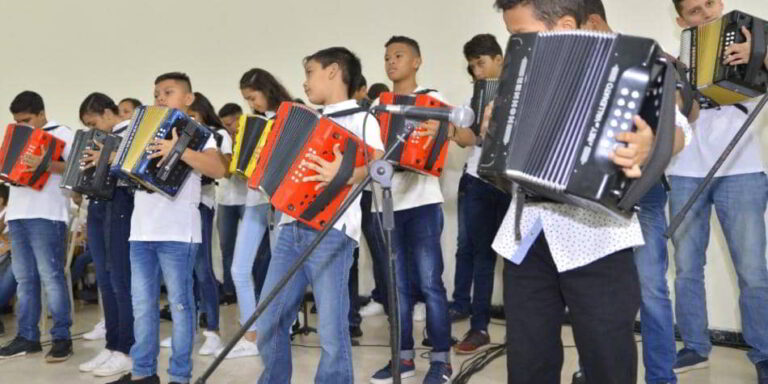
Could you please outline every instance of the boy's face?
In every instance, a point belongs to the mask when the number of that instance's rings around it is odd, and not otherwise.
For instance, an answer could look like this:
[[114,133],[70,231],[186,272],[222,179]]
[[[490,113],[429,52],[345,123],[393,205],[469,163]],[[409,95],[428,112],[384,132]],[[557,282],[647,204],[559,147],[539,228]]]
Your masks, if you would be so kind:
[[355,100],[360,101],[366,98],[367,97],[368,87],[364,85],[359,88],[355,93],[353,97]]
[[482,80],[499,78],[502,69],[503,61],[503,57],[500,55],[493,57],[489,55],[481,55],[481,56],[469,59],[468,64],[470,70],[475,80]]
[[238,121],[239,121],[240,114],[234,114],[226,116],[225,116],[221,118],[223,124],[230,134],[235,134],[237,130]]
[[189,105],[191,105],[194,100],[194,94],[187,88],[185,84],[180,81],[171,79],[167,80],[163,80],[155,85],[154,96],[154,105],[157,106],[173,108],[179,109],[186,112]]
[[249,88],[244,88],[240,90],[243,97],[247,102],[252,111],[259,113],[264,113],[268,111],[269,105],[267,97],[265,96],[263,92]]
[[305,75],[306,79],[303,85],[305,93],[312,104],[319,105],[325,105],[328,97],[329,90],[333,88],[332,80],[335,76],[340,75],[338,64],[331,64],[324,68],[321,63],[314,60],[309,60],[305,65]]
[[538,19],[535,14],[535,7],[531,4],[519,5],[504,11],[503,16],[507,29],[510,34],[527,33],[541,32],[563,30],[571,30],[578,29],[578,24],[574,18],[570,16],[564,16],[557,21],[554,26],[550,27],[544,22]]
[[131,119],[135,109],[132,103],[127,101],[124,101],[118,105],[119,115],[120,119],[123,120],[127,120]]
[[393,43],[386,48],[385,59],[385,69],[388,77],[391,81],[396,82],[403,80],[415,75],[421,65],[422,61],[414,49],[409,45],[402,43]]
[[686,28],[694,27],[714,21],[722,16],[724,8],[723,0],[683,0],[680,6],[681,6],[677,20],[679,27]]
[[23,124],[31,126],[34,128],[42,128],[47,122],[44,110],[36,114],[25,112],[17,113],[12,115],[17,124]]
[[85,126],[89,128],[98,130],[106,132],[110,132],[113,127],[111,123],[106,119],[104,115],[99,114],[95,113],[87,113],[82,116],[82,121]]

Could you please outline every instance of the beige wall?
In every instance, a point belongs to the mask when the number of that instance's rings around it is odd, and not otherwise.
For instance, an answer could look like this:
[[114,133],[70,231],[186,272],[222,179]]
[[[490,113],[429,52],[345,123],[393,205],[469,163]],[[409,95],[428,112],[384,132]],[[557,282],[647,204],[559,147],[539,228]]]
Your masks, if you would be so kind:
[[[271,70],[297,97],[303,97],[301,58],[317,50],[334,45],[345,45],[360,55],[369,83],[387,81],[383,69],[383,44],[393,34],[410,35],[421,43],[425,62],[419,77],[420,83],[440,90],[454,103],[461,103],[469,96],[470,88],[461,51],[462,44],[476,33],[492,32],[504,43],[506,33],[499,14],[492,8],[490,0],[355,1],[349,0],[219,1],[128,1],[81,0],[77,1],[3,0],[0,4],[0,107],[0,124],[11,120],[6,108],[15,94],[25,89],[37,90],[44,96],[49,117],[78,128],[77,110],[82,99],[91,91],[102,91],[116,98],[137,97],[146,103],[151,102],[153,78],[161,73],[174,70],[186,71],[191,77],[195,89],[204,93],[218,106],[231,101],[242,103],[237,86],[239,78],[245,70],[257,66]],[[674,11],[668,0],[606,0],[609,20],[618,31],[654,37],[670,50],[675,50],[678,30],[674,22]],[[738,329],[735,280],[719,230],[715,230],[709,256],[708,280],[710,311],[713,327]],[[443,178],[446,222],[443,240],[446,268],[444,278],[451,293],[456,236],[456,190],[465,153],[454,147],[449,167]],[[764,0],[729,0],[727,6],[767,16]],[[370,291],[369,259],[363,256],[361,292]],[[500,274],[497,274],[496,302],[500,302]]]

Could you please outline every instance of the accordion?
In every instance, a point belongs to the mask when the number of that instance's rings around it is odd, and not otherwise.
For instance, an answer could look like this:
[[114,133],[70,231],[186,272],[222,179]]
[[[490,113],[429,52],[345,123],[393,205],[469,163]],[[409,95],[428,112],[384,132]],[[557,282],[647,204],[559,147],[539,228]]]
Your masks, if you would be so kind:
[[[0,149],[0,178],[14,185],[27,186],[37,190],[42,190],[50,175],[47,170],[51,162],[60,160],[65,146],[64,142],[42,129],[19,124],[11,124],[6,127],[3,143]],[[21,158],[26,154],[42,156],[42,161],[36,169],[30,169],[22,163]]]
[[471,101],[470,106],[474,113],[475,119],[471,127],[470,127],[475,134],[475,135],[479,135],[484,113],[486,108],[491,101],[493,101],[497,94],[500,82],[499,79],[489,79],[485,80],[479,80],[474,83],[474,89]]
[[232,159],[229,168],[230,173],[248,179],[252,174],[256,166],[257,160],[272,127],[273,121],[261,116],[250,116],[242,115],[239,120],[238,124],[237,133],[235,138]]
[[[565,203],[625,218],[631,217],[636,203],[661,177],[672,155],[675,132],[675,69],[663,58],[660,48],[653,40],[621,35],[582,32],[548,33],[513,35],[509,41],[499,89],[485,141],[478,170],[480,176],[510,193],[518,185],[527,196],[544,200]],[[621,143],[615,140],[617,134],[634,130],[633,118],[639,114],[655,131],[655,142],[641,179],[629,180],[612,161],[612,154]]]
[[[280,105],[273,125],[249,183],[250,188],[259,189],[269,196],[271,204],[278,210],[317,230],[321,230],[331,219],[347,196],[351,188],[347,183],[356,168],[364,165],[367,158],[373,159],[373,149],[363,143],[362,139],[330,119],[307,107],[296,103],[285,102]],[[314,154],[329,161],[333,160],[333,147],[338,143],[343,154],[339,171],[335,178],[321,191],[314,190],[319,182],[304,182],[303,178],[317,173],[301,165],[307,154]]]
[[[393,163],[402,168],[428,175],[441,176],[448,148],[449,141],[447,137],[447,122],[441,122],[436,138],[408,136],[404,144],[399,146],[391,153],[389,160]],[[392,114],[385,112],[378,112],[376,116],[380,124],[382,141],[387,151],[398,142],[398,137],[421,125],[422,121],[413,120],[402,115]],[[379,100],[380,105],[408,105],[422,107],[443,108],[449,106],[426,94],[401,95],[389,92],[380,93]]]
[[[714,22],[683,30],[681,40],[680,60],[688,69],[687,78],[702,96],[702,107],[711,107],[740,103],[765,93],[768,85],[768,71],[764,67],[764,60],[766,56],[766,40],[768,36],[765,21],[738,11],[733,11]],[[734,66],[723,64],[725,50],[732,44],[744,43],[746,39],[741,30],[745,26],[752,34],[751,58],[748,63]]]
[[[213,134],[210,129],[200,124],[177,109],[153,106],[143,106],[137,108],[129,125],[127,134],[120,144],[111,171],[121,177],[129,179],[150,192],[157,192],[169,198],[175,197],[188,177],[191,169],[188,165],[180,160],[183,153],[187,148],[198,151],[202,149],[209,138]],[[178,135],[178,140],[161,164],[159,158],[150,159],[147,146],[156,139],[171,139],[174,128]]]
[[[120,136],[94,129],[89,130],[80,130],[76,132],[71,151],[67,162],[67,166],[61,180],[60,187],[98,199],[111,199],[115,190],[117,179],[110,171],[109,159],[112,153],[116,152],[121,140]],[[101,154],[94,167],[83,169],[81,163],[87,149],[96,149],[95,141],[102,144]]]

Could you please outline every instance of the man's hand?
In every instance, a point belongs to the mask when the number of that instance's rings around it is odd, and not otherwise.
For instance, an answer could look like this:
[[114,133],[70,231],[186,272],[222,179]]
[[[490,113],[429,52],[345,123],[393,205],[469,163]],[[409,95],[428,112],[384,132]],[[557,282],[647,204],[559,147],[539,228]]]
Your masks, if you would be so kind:
[[157,164],[158,167],[160,167],[178,140],[178,135],[175,129],[172,129],[172,135],[171,140],[160,139],[156,139],[148,145],[147,151],[150,153],[148,157],[149,159],[160,158],[160,160]]
[[751,54],[751,45],[752,37],[750,32],[746,27],[742,27],[741,31],[746,38],[746,42],[738,44],[735,43],[729,46],[725,51],[724,65],[734,65],[748,64]]
[[101,155],[101,152],[103,148],[103,144],[96,140],[93,141],[94,147],[83,150],[83,156],[80,162],[80,165],[83,170],[95,167]]
[[338,173],[340,168],[343,155],[340,150],[340,144],[336,143],[333,148],[333,153],[334,157],[332,161],[327,161],[319,156],[309,153],[306,155],[306,159],[301,162],[301,166],[317,172],[317,175],[308,176],[304,177],[302,181],[305,182],[310,182],[314,181],[319,182],[315,187],[315,190],[320,190],[328,186],[330,182]]
[[642,176],[640,166],[645,164],[651,150],[654,138],[654,134],[649,125],[639,116],[635,116],[634,121],[636,128],[636,132],[623,132],[617,135],[617,141],[624,142],[627,146],[618,148],[614,153],[613,161],[616,165],[620,166],[627,177],[632,178],[638,178]]

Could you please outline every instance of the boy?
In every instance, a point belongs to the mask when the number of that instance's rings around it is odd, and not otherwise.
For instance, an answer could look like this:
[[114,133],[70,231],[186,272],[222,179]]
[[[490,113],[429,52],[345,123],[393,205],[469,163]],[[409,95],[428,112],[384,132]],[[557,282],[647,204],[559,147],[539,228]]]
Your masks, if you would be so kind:
[[[704,268],[710,233],[711,210],[714,206],[723,230],[739,281],[740,293],[739,301],[744,339],[752,347],[747,356],[756,366],[761,383],[768,383],[768,301],[768,270],[766,264],[766,231],[764,217],[768,195],[768,181],[762,161],[761,144],[756,132],[759,127],[754,127],[743,138],[696,203],[672,238],[675,249],[676,279],[676,317],[685,347],[678,352],[675,371],[679,373],[707,366],[712,345],[709,337],[704,279]],[[670,214],[674,216],[679,212],[747,117],[747,113],[754,103],[701,110],[691,145],[672,162],[667,172],[671,189],[669,196]],[[678,15],[677,22],[681,28],[693,27],[716,20],[722,16],[724,5],[722,0],[673,0]],[[745,63],[750,54],[751,41],[732,45],[726,52],[725,64],[735,65]],[[749,32],[744,28],[743,33],[750,40]]]
[[[59,186],[66,164],[63,160],[68,156],[74,136],[72,129],[47,119],[42,97],[33,91],[24,91],[15,97],[10,106],[10,110],[16,122],[45,130],[65,143],[62,158],[51,162],[47,170],[52,174],[41,191],[25,187],[11,186],[6,218],[9,227],[12,253],[12,271],[18,283],[18,325],[17,336],[8,344],[0,349],[0,359],[16,357],[41,351],[39,327],[41,302],[40,283],[45,289],[50,312],[53,318],[51,333],[53,339],[52,346],[46,357],[46,362],[59,362],[67,360],[73,354],[70,330],[72,323],[69,289],[64,271],[66,259],[67,224],[69,217],[69,197]],[[22,161],[30,169],[37,169],[42,161],[42,156],[24,155]]]
[[118,107],[119,113],[119,117],[123,120],[130,120],[136,108],[140,107],[142,104],[138,99],[132,98],[125,98],[119,102]]
[[[195,302],[193,288],[193,272],[197,250],[201,242],[201,218],[198,208],[201,197],[201,174],[214,178],[223,177],[226,170],[216,149],[215,139],[211,137],[206,143],[202,151],[186,149],[180,159],[194,169],[175,198],[169,199],[159,194],[140,190],[135,193],[134,210],[131,218],[130,251],[132,296],[134,312],[135,343],[131,350],[133,370],[113,383],[135,383],[150,384],[159,383],[157,372],[159,312],[157,304],[162,273],[167,290],[173,319],[172,350],[168,372],[172,383],[186,383],[190,381],[192,368],[191,356],[196,328]],[[161,75],[155,81],[154,97],[156,106],[176,108],[185,112],[194,100],[190,79],[185,73],[173,72]],[[158,139],[148,146],[152,158],[164,159],[178,139],[175,129],[170,140]]]
[[[348,278],[354,250],[359,243],[361,212],[359,196],[320,244],[313,254],[268,307],[257,323],[258,345],[265,368],[259,380],[260,384],[291,383],[291,346],[289,328],[295,319],[296,311],[308,284],[312,285],[317,308],[318,322],[317,327],[323,350],[316,373],[314,382],[319,384],[354,383],[348,322],[349,297],[348,292]],[[374,158],[381,157],[384,148],[380,138],[380,129],[375,119],[368,118],[364,131],[363,124],[366,113],[354,111],[359,107],[353,97],[361,81],[361,65],[359,59],[346,48],[334,47],[319,51],[304,59],[306,80],[303,87],[311,104],[323,106],[323,113],[358,136],[366,135],[365,142],[376,151]],[[283,214],[277,241],[262,292],[266,294],[272,290],[319,233]],[[303,163],[308,168],[317,172],[315,176],[306,176],[303,181],[318,181],[318,191],[327,185],[337,173],[341,162],[339,146],[333,148],[335,159],[329,162],[310,154]],[[347,184],[358,184],[367,174],[366,166],[357,167]]]

